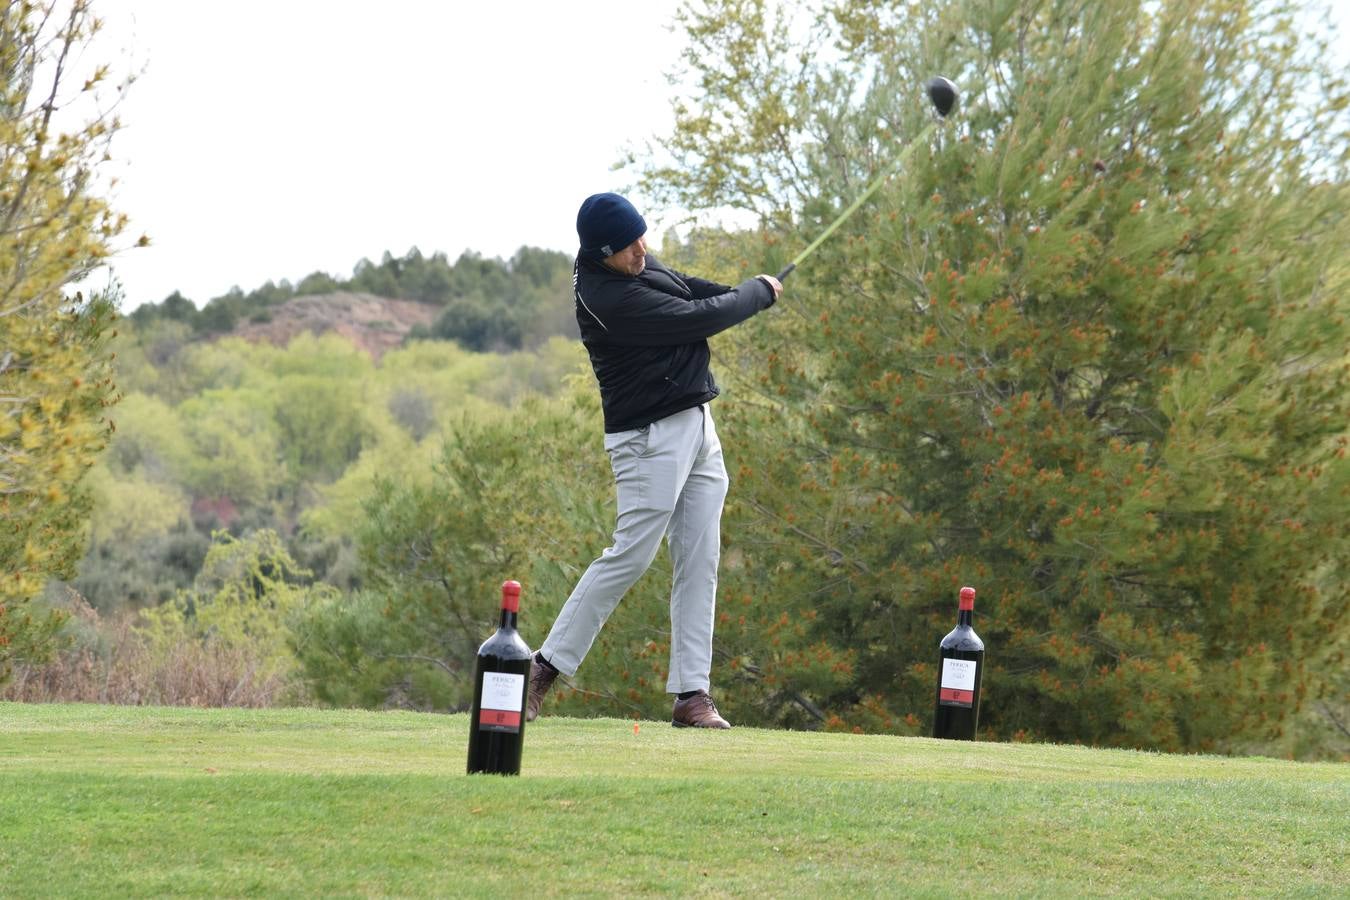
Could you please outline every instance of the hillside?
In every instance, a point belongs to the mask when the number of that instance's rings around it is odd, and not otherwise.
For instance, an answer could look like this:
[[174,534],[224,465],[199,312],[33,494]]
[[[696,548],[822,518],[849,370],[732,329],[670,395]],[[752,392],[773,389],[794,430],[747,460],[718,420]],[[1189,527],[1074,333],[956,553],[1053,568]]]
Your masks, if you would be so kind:
[[366,293],[337,292],[296,297],[268,310],[266,320],[245,322],[217,338],[235,336],[254,342],[267,342],[283,347],[298,335],[307,332],[318,335],[335,333],[345,338],[377,360],[386,352],[398,346],[415,325],[429,326],[440,312],[438,307],[411,301],[385,298]]
[[546,717],[529,726],[521,778],[464,775],[468,716],[299,709],[254,711],[0,703],[0,883],[9,897],[50,896],[948,896],[988,894],[1050,896],[1341,896],[1350,880],[1344,823],[1350,788],[1345,765],[1174,755],[1035,744],[992,744],[738,728],[718,734],[671,728],[667,722]]

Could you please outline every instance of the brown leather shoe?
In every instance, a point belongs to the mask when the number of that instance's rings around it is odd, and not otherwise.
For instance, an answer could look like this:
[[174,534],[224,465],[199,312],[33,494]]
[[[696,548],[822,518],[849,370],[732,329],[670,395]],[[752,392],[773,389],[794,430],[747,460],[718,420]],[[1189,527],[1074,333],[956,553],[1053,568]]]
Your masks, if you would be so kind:
[[533,721],[537,718],[545,696],[560,672],[544,661],[540,654],[536,653],[533,658],[526,711],[526,721]]
[[672,724],[676,727],[692,727],[722,729],[731,729],[731,724],[721,717],[710,695],[705,691],[701,690],[686,699],[675,701],[672,716]]

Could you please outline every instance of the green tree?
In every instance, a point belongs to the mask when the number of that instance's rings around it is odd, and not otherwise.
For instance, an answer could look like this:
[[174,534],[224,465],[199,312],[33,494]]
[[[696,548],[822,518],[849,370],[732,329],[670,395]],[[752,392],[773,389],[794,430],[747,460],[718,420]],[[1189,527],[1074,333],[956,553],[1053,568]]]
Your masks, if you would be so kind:
[[520,347],[523,332],[518,312],[498,300],[475,294],[453,297],[429,329],[427,336],[444,340],[453,340],[467,349],[480,352],[491,352]]
[[28,604],[51,576],[69,576],[79,557],[88,505],[80,480],[106,442],[108,427],[103,410],[116,399],[106,345],[116,306],[110,296],[70,296],[65,290],[103,263],[124,223],[97,194],[95,176],[118,122],[100,114],[73,126],[55,114],[69,103],[96,95],[109,70],[74,71],[98,24],[85,2],[76,1],[57,9],[40,4],[10,4],[0,14],[0,522],[0,680],[6,677],[13,657],[42,655],[56,622],[49,616],[33,615]]
[[90,470],[88,481],[94,502],[89,527],[90,543],[133,542],[166,534],[190,517],[187,499],[177,485],[157,478],[147,477],[143,469],[131,474],[115,474],[105,466],[97,465]]
[[352,396],[351,385],[312,375],[293,375],[282,378],[277,387],[277,424],[290,468],[295,477],[314,480],[331,481],[339,477],[344,469],[357,458],[369,431],[363,412]]
[[239,318],[238,309],[242,304],[243,300],[242,293],[238,293],[236,297],[229,297],[235,303],[223,302],[218,300],[207,305],[195,319],[194,326],[199,332],[210,334],[228,332],[234,328]]
[[139,326],[146,326],[152,321],[165,319],[192,325],[196,322],[199,312],[194,304],[176,290],[159,304],[147,303],[139,305],[128,317]]
[[[991,648],[982,725],[992,734],[1181,750],[1232,749],[1278,739],[1288,713],[1326,690],[1346,651],[1346,298],[1350,275],[1342,248],[1350,242],[1346,82],[1323,47],[1299,42],[1290,5],[1199,0],[1155,6],[1131,1],[824,5],[810,46],[794,44],[758,2],[711,3],[686,12],[697,95],[677,113],[683,168],[649,168],[648,180],[683,201],[739,205],[762,215],[761,254],[781,253],[787,220],[809,237],[926,123],[917,87],[930,73],[949,73],[966,87],[962,109],[792,281],[780,313],[754,325],[731,351],[743,401],[726,409],[728,455],[750,460],[733,473],[727,594],[761,597],[776,612],[718,632],[735,665],[714,677],[757,681],[763,714],[790,722],[806,710],[829,726],[919,732],[931,716],[936,641],[951,623],[957,587],[977,584],[980,628]],[[756,636],[775,621],[778,631],[820,642],[810,656]]]
[[195,498],[224,498],[239,506],[256,506],[266,503],[286,480],[288,472],[281,462],[283,434],[272,417],[275,399],[256,390],[217,390],[206,391],[180,404],[176,412],[189,442],[189,454],[178,462],[176,471],[183,487]]
[[170,320],[151,320],[143,325],[134,325],[119,333],[113,344],[117,357],[117,369],[120,383],[128,390],[155,394],[166,400],[178,400],[185,392],[182,381],[180,352],[191,342],[191,328],[184,323]]
[[382,297],[395,298],[399,296],[397,275],[391,270],[387,259],[382,265],[376,266],[367,259],[361,259],[354,268],[353,276],[349,283],[350,288],[354,291],[367,293]]
[[[488,627],[494,586],[509,577],[520,577],[528,563],[523,527],[529,505],[512,507],[504,501],[518,490],[528,468],[533,445],[522,445],[503,427],[469,426],[448,445],[432,483],[377,481],[357,534],[364,582],[369,593],[345,610],[330,609],[310,623],[316,634],[347,634],[349,640],[335,648],[333,640],[306,639],[306,645],[324,652],[303,657],[322,698],[334,701],[359,696],[366,702],[386,702],[393,695],[414,706],[457,707],[466,702],[465,674]],[[345,676],[332,668],[339,660],[350,660]],[[367,622],[361,630],[342,623]]]
[[[172,602],[141,611],[139,630],[147,639],[153,653],[163,657],[173,652],[183,640],[193,640],[249,659],[248,670],[255,681],[292,678],[298,671],[291,623],[309,606],[327,603],[335,593],[330,586],[311,580],[311,573],[296,564],[277,533],[265,529],[241,538],[217,532],[191,588],[179,592]],[[297,683],[291,699],[302,695]]]
[[[515,414],[457,426],[430,477],[381,478],[368,498],[358,531],[363,591],[348,600],[312,608],[298,632],[306,672],[321,698],[331,703],[398,704],[420,708],[465,709],[475,649],[494,627],[500,582],[513,577],[525,585],[521,631],[537,647],[587,562],[605,547],[612,525],[611,479],[600,443],[603,428],[589,374],[558,400],[527,399]],[[663,690],[667,646],[669,565],[664,559],[630,593],[601,636],[578,679],[558,694],[569,712],[660,715],[669,710]]]
[[119,403],[112,417],[116,428],[107,452],[100,461],[115,477],[144,476],[154,481],[182,483],[184,467],[191,453],[191,444],[176,410],[156,397],[137,392],[129,392]]
[[190,586],[200,569],[211,543],[209,536],[199,532],[185,519],[168,532],[151,534],[136,540],[122,538],[100,542],[93,538],[78,566],[78,575],[69,583],[90,605],[104,614],[157,605],[173,600],[177,592]]
[[330,275],[326,273],[316,271],[302,278],[295,288],[295,292],[298,296],[329,293],[339,290],[341,286],[339,282]]

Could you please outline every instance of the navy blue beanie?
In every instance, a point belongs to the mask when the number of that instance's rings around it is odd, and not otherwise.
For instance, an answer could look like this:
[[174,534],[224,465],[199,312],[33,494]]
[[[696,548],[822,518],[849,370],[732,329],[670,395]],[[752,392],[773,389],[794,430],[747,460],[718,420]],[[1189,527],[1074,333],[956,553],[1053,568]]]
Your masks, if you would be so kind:
[[577,230],[580,241],[580,257],[590,259],[599,260],[620,252],[646,233],[647,227],[644,219],[627,199],[615,193],[600,193],[588,197],[581,205],[577,218]]

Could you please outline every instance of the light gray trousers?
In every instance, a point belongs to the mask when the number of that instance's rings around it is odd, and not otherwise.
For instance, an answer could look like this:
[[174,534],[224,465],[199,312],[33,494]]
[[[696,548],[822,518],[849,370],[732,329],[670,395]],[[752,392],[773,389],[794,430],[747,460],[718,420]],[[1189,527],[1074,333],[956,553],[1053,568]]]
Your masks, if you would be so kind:
[[728,484],[722,450],[707,403],[672,415],[642,428],[604,436],[616,482],[618,512],[612,545],[590,564],[561,610],[540,652],[557,670],[574,675],[602,627],[627,590],[650,567],[664,535],[668,541],[674,570],[670,603],[671,631],[668,692],[676,693],[709,688],[717,576],[720,551],[720,518]]

